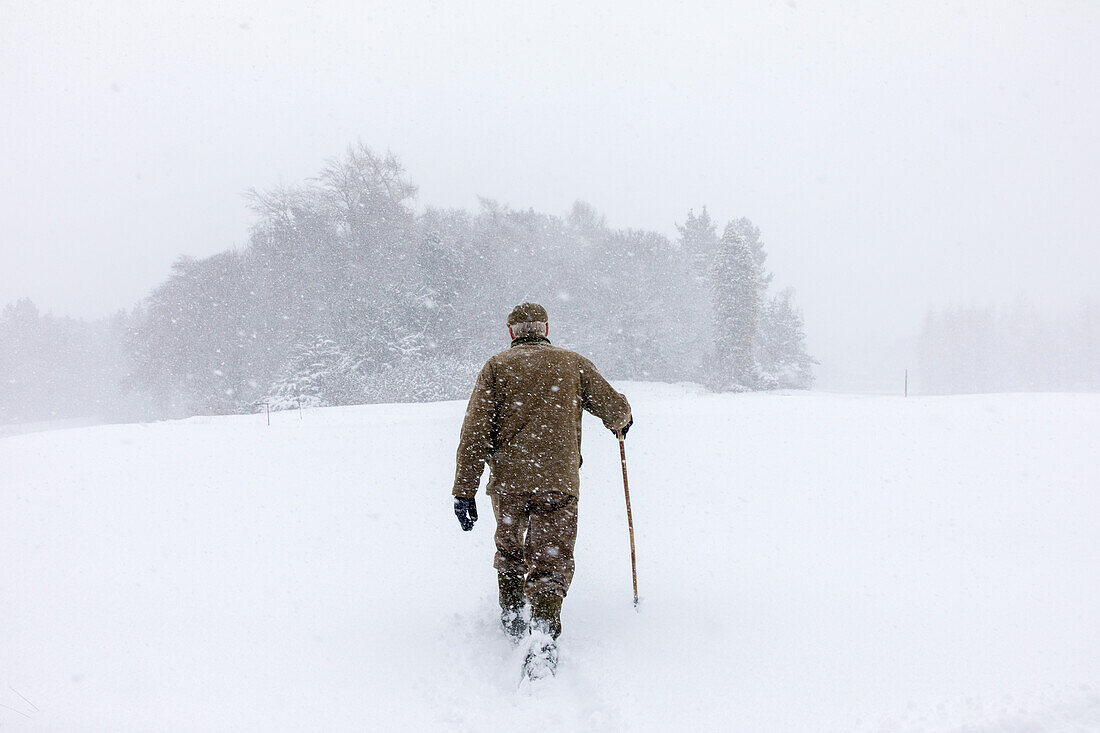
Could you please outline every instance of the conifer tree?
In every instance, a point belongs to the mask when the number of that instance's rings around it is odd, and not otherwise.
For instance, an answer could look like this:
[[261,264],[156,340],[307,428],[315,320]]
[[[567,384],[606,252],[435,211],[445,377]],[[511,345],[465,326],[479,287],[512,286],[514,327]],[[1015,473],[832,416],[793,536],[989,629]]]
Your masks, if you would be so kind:
[[759,299],[762,303],[766,298],[768,289],[774,276],[767,271],[766,264],[767,256],[761,238],[761,231],[750,219],[743,217],[732,221],[730,225],[744,240],[751,252],[755,271],[756,285]]
[[760,306],[757,285],[757,270],[750,247],[732,221],[726,228],[715,252],[711,272],[711,286],[714,315],[713,325],[715,348],[714,370],[709,379],[716,387],[741,391],[754,389],[758,383],[755,356],[755,345],[758,317]]
[[715,345],[711,325],[714,319],[713,289],[711,283],[712,269],[718,245],[716,226],[704,205],[701,215],[696,215],[690,209],[683,225],[676,225],[679,233],[679,255],[687,274],[682,283],[683,290],[681,297],[685,307],[689,338],[682,357],[686,364],[687,378],[709,382],[708,374],[713,367]]
[[757,343],[762,386],[766,388],[805,389],[813,384],[812,365],[817,362],[805,351],[805,338],[802,315],[793,304],[794,290],[789,288],[762,303],[759,320]]
[[711,266],[718,244],[716,225],[710,217],[705,206],[697,217],[690,209],[683,225],[676,225],[680,236],[680,245],[682,254],[688,261],[693,278],[698,282],[704,283],[709,279]]

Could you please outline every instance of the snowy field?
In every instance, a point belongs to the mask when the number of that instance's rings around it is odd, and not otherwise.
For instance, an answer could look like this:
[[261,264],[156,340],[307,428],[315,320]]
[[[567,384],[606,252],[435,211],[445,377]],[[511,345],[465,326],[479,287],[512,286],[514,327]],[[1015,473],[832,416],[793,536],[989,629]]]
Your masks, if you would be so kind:
[[577,578],[564,608],[559,676],[518,691],[520,661],[496,627],[491,514],[487,498],[478,496],[482,519],[471,534],[459,531],[449,494],[463,404],[389,405],[326,409],[258,415],[60,430],[0,438],[0,729],[7,731],[427,731],[952,731],[974,733],[1100,730],[1100,395],[1006,395],[930,398],[854,397],[820,394],[706,395],[689,386],[623,384],[638,421],[627,442],[642,601],[639,613],[632,609],[629,554],[616,442],[594,419],[586,418]]

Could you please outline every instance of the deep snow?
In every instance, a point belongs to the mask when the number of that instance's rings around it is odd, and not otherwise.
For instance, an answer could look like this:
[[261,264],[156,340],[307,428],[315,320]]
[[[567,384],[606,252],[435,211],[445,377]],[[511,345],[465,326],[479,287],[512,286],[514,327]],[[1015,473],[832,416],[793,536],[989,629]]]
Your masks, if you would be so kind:
[[565,608],[559,677],[517,691],[519,661],[496,627],[491,510],[480,494],[481,521],[471,534],[459,531],[448,494],[463,404],[382,405],[276,413],[269,428],[263,414],[64,430],[0,438],[0,728],[7,730],[369,730],[1100,731],[1100,399],[1098,395],[1003,395],[909,399],[808,394],[707,395],[692,386],[624,384],[637,420],[627,442],[642,605],[634,612],[617,445],[595,419],[586,419],[577,575]]

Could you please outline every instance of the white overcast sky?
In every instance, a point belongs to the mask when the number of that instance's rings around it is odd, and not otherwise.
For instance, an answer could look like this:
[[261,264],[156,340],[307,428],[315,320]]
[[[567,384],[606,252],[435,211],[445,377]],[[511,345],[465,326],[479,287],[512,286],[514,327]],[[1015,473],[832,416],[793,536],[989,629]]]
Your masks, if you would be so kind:
[[671,235],[690,207],[706,205],[717,220],[747,216],[762,227],[777,285],[796,287],[813,351],[827,363],[859,342],[914,334],[929,305],[1005,303],[1022,296],[1040,304],[1064,305],[1095,296],[1100,275],[1100,2],[1078,2],[641,2],[597,3],[433,2],[0,2],[0,305],[24,295],[57,315],[98,316],[133,305],[166,276],[177,255],[203,256],[245,244],[251,219],[240,193],[305,179],[356,140],[399,154],[420,190],[417,204],[475,208],[478,195],[561,214],[578,198],[597,206],[613,226],[655,229]]

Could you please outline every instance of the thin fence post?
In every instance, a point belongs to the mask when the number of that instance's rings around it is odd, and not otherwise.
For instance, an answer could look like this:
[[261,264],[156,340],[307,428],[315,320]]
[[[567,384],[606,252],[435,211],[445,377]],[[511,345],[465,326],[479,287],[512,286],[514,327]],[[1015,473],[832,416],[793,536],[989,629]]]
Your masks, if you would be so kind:
[[266,411],[267,419],[267,424],[269,427],[271,423],[270,418],[270,404],[269,402],[265,402]]
[[905,371],[904,388],[904,396],[907,397],[908,395],[908,370],[906,367]]

